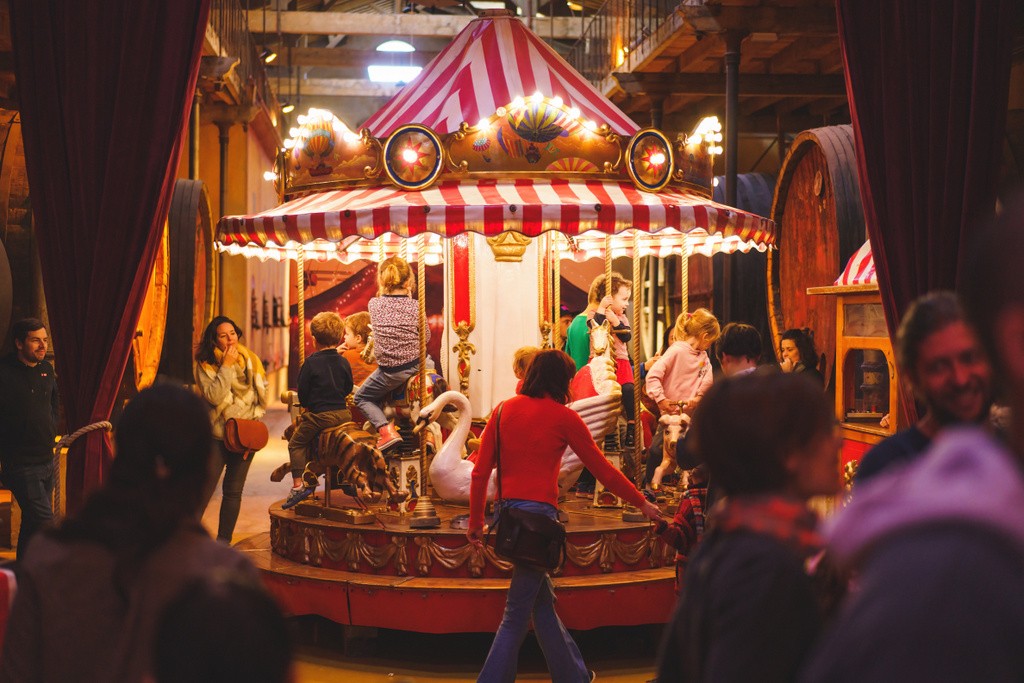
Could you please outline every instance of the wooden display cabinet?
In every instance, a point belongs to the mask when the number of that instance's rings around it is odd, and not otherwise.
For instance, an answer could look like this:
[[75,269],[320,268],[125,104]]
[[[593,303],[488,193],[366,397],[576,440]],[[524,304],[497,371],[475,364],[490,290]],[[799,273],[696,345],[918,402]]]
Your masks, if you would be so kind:
[[841,464],[845,482],[848,486],[861,457],[875,444],[899,430],[899,381],[892,344],[889,338],[877,284],[839,285],[807,288],[807,294],[836,296],[835,414],[843,433]]

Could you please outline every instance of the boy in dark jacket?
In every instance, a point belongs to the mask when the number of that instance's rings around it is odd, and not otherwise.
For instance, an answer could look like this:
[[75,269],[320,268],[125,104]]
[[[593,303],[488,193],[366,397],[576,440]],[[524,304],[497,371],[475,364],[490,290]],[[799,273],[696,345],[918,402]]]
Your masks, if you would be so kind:
[[334,312],[320,312],[311,320],[310,330],[316,344],[317,351],[305,360],[298,377],[298,398],[305,411],[302,415],[289,441],[288,446],[293,485],[288,497],[282,508],[287,509],[310,496],[316,487],[304,485],[302,475],[309,458],[309,447],[323,430],[352,420],[345,400],[353,388],[352,371],[348,361],[339,354],[336,347],[340,344],[344,329],[342,318]]

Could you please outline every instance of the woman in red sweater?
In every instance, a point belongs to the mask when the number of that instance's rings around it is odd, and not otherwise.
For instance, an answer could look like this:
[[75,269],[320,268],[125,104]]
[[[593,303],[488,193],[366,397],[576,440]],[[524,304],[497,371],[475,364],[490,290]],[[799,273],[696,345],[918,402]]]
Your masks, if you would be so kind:
[[[494,469],[497,425],[500,419],[503,499],[497,505],[513,507],[557,518],[558,472],[565,449],[571,447],[595,476],[616,494],[637,507],[652,520],[660,519],[659,508],[645,499],[626,477],[609,463],[597,446],[579,415],[565,405],[569,399],[569,384],[576,371],[572,358],[560,350],[546,350],[538,353],[530,364],[520,394],[504,402],[485,428],[473,475],[470,496],[470,521],[467,537],[475,546],[483,543],[485,498],[490,473]],[[592,679],[577,646],[555,612],[553,587],[546,571],[518,565],[514,568],[503,617],[478,680],[485,683],[513,683],[516,677],[518,653],[532,619],[535,633],[543,651],[554,683],[584,683]]]

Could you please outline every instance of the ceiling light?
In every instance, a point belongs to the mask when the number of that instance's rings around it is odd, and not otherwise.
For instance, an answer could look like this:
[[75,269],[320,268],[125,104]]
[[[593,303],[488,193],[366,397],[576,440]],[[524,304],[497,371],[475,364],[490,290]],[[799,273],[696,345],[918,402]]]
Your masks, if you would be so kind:
[[281,111],[286,114],[292,112],[295,108],[295,104],[288,102],[284,102],[281,106]]
[[400,40],[389,40],[377,46],[376,51],[385,52],[415,52],[415,48],[407,42]]
[[267,47],[265,47],[260,51],[259,56],[264,63],[269,64],[277,58],[278,54],[274,51]]
[[371,81],[377,83],[408,83],[419,75],[423,67],[418,66],[369,65],[367,69],[368,76]]

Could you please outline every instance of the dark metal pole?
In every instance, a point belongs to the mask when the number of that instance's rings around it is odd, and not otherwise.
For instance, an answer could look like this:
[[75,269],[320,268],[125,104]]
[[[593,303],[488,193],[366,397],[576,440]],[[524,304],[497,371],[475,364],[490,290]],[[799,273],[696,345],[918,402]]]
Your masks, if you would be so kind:
[[652,127],[660,130],[662,128],[664,109],[664,97],[652,97],[651,104],[651,125]]
[[726,72],[725,145],[726,179],[725,199],[727,204],[734,206],[736,201],[736,189],[738,157],[739,77],[740,53],[740,44],[742,40],[742,34],[735,32],[727,32],[726,37],[726,48],[724,58]]
[[[725,36],[726,45],[724,59],[726,75],[725,142],[725,203],[730,206],[735,206],[737,197],[738,138],[740,46],[743,36],[740,32],[730,31]],[[731,305],[733,296],[732,277],[732,258],[720,258],[719,263],[721,270],[723,299],[720,306],[723,322],[732,321]]]
[[226,201],[229,135],[231,123],[227,122],[216,122],[219,132],[219,149],[220,153],[219,178],[219,202],[220,216],[226,215]]

